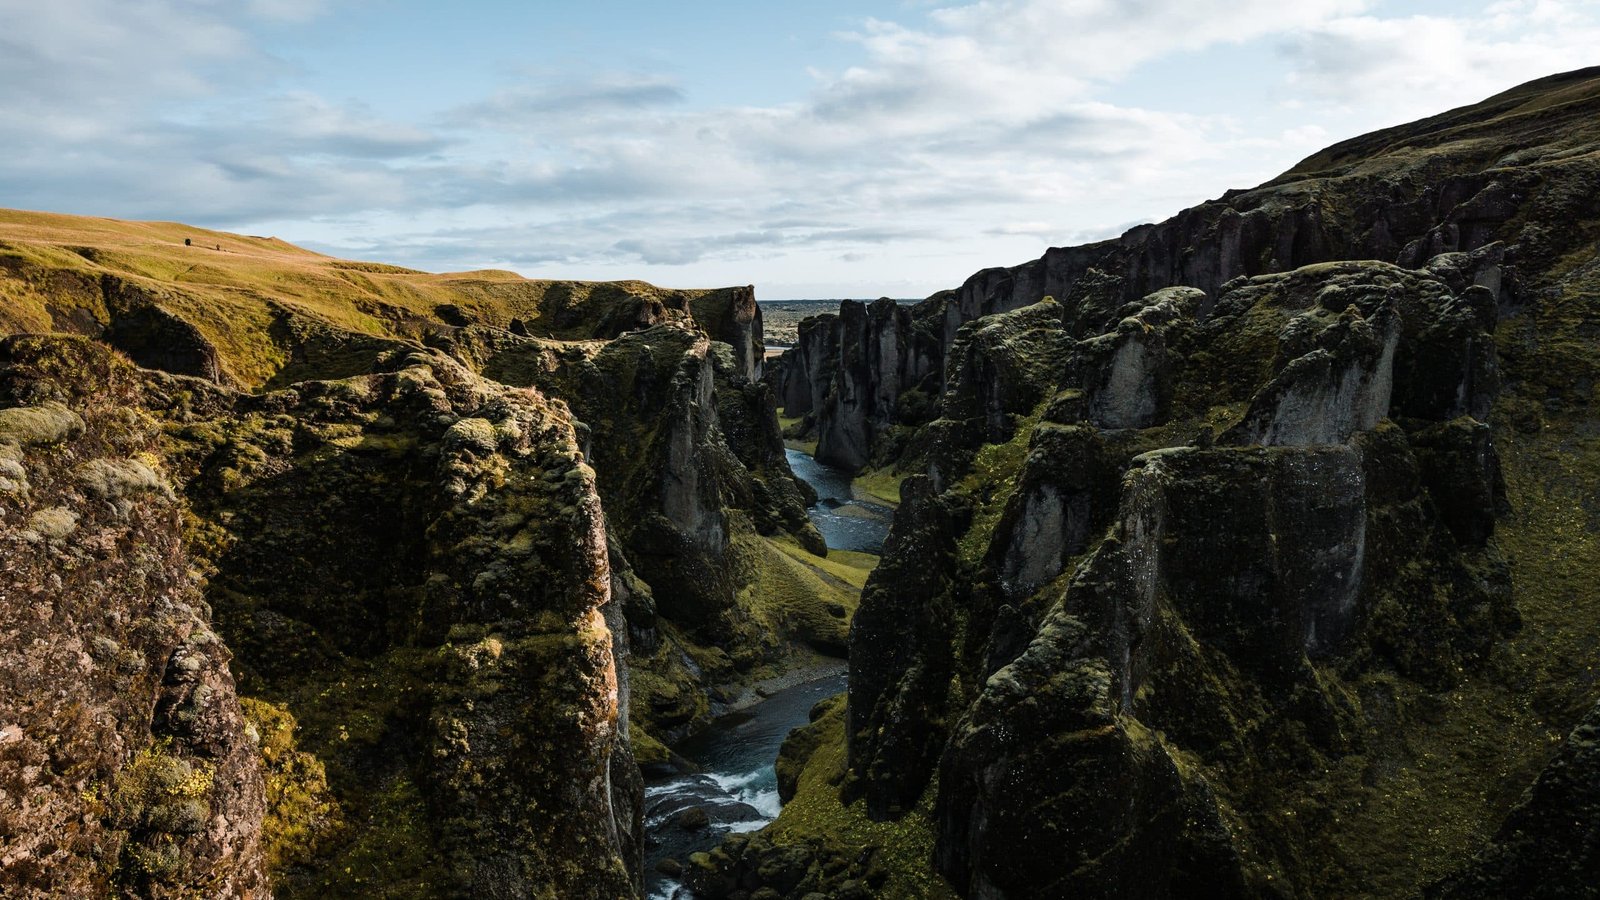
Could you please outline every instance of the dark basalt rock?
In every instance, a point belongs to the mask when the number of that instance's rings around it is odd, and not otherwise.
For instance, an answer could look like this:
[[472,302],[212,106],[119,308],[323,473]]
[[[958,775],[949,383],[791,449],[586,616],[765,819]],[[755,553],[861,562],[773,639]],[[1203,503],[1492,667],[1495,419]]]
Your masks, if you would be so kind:
[[734,371],[749,382],[761,382],[764,373],[765,348],[760,306],[756,301],[754,287],[746,286],[707,292],[691,301],[690,308],[696,323],[713,341],[723,342],[733,349]]
[[1112,429],[1149,427],[1167,420],[1183,362],[1180,346],[1206,296],[1193,289],[1177,288],[1160,291],[1129,307],[1130,314],[1118,323],[1114,331],[1082,341],[1074,348],[1072,372],[1067,380],[1080,385],[1087,403],[1082,415],[1096,427]]
[[1058,610],[1048,619],[1024,654],[989,678],[952,739],[941,767],[936,865],[964,895],[976,897],[1036,897],[1221,898],[1247,896],[1242,865],[1217,805],[1204,781],[1183,774],[1159,737],[1118,713],[1122,705],[1117,688],[1084,624]]
[[189,375],[220,383],[225,380],[217,349],[193,324],[165,308],[146,290],[113,276],[104,276],[101,281],[112,320],[104,333],[104,339],[142,366],[181,375]]
[[924,422],[931,410],[927,392],[937,390],[944,356],[942,346],[916,312],[885,297],[870,304],[844,300],[838,316],[812,316],[800,324],[797,346],[785,351],[773,368],[772,383],[787,417],[804,417],[818,438],[817,459],[854,473],[886,453],[882,439],[895,423]]
[[[1274,180],[1090,246],[1054,249],[1024,266],[985,270],[883,329],[931,336],[945,374],[916,389],[940,415],[863,420],[854,406],[824,406],[815,413],[818,433],[843,425],[869,462],[915,472],[882,563],[857,613],[842,774],[807,728],[795,741],[804,814],[782,832],[817,858],[838,847],[814,821],[829,812],[829,791],[897,824],[879,853],[931,828],[934,863],[958,895],[989,899],[1062,897],[1587,896],[1594,869],[1588,772],[1594,715],[1567,738],[1555,760],[1474,863],[1474,836],[1493,830],[1510,773],[1536,771],[1549,747],[1548,724],[1593,703],[1582,683],[1591,618],[1572,559],[1590,559],[1592,457],[1596,267],[1593,257],[1600,68],[1535,81],[1473,106],[1336,145]],[[775,849],[757,836],[700,862],[708,884],[727,876],[719,897],[772,888],[760,865]],[[1049,297],[1055,323],[1036,322],[1052,348],[1026,380],[1008,377],[1020,322]],[[1516,633],[1524,613],[1539,624],[1536,638]],[[858,398],[866,375],[837,375]],[[896,873],[920,873],[921,860],[894,860]],[[822,878],[814,890],[841,891],[843,880]]]
[[[886,540],[883,560],[869,578],[849,636],[853,648],[873,646],[872,653],[851,653],[848,721],[850,765],[859,779],[846,793],[866,797],[868,809],[876,816],[895,814],[908,808],[926,785],[944,737],[942,709],[950,670],[947,630],[944,623],[948,593],[957,589],[956,542],[970,523],[970,508],[959,498],[937,494],[927,477],[911,476],[901,486],[902,503]],[[880,727],[889,720],[897,724],[892,730]]]
[[906,375],[909,316],[895,301],[883,298],[868,306],[855,301],[842,302],[838,318],[839,336],[838,360],[833,382],[818,416],[818,443],[815,455],[818,461],[852,472],[863,469],[871,459],[875,435],[892,420],[902,386],[909,380]]
[[1060,322],[1061,309],[1055,302],[1047,300],[1022,309],[976,321],[959,332],[949,352],[948,386],[941,406],[941,419],[962,423],[975,435],[974,447],[984,442],[1003,443],[1013,435],[1016,419],[1031,412],[1059,380],[1068,342]]
[[[1033,315],[1049,339],[1034,370],[1047,389],[1027,398],[1042,415],[976,568],[954,562],[970,520],[952,514],[964,504],[960,459],[995,438],[984,420],[962,432],[949,417],[925,430],[956,448],[928,461],[940,480],[910,479],[895,530],[925,537],[913,555],[892,538],[856,617],[848,729],[851,771],[841,795],[865,797],[870,814],[895,818],[911,807],[933,775],[931,744],[944,742],[936,800],[939,870],[970,896],[1265,896],[1303,876],[1234,821],[1232,790],[1193,764],[1276,758],[1333,759],[1360,749],[1360,710],[1317,673],[1328,661],[1379,660],[1427,684],[1445,683],[1515,623],[1505,604],[1505,576],[1483,544],[1497,510],[1493,448],[1474,420],[1407,419],[1418,449],[1387,419],[1395,396],[1417,397],[1398,361],[1426,353],[1458,377],[1489,339],[1484,317],[1452,318],[1461,300],[1438,276],[1365,262],[1316,267],[1234,284],[1210,307],[1193,291],[1169,291],[1128,306],[1105,335],[1064,344],[1057,304],[1032,306],[965,325],[961,335],[1005,334],[976,383],[990,384],[1029,331],[1009,327]],[[1216,411],[1234,403],[1239,422],[1216,447],[1174,447],[1166,422]],[[982,394],[952,376],[946,410]],[[1462,472],[1482,489],[1434,502]],[[1063,595],[1056,579],[1082,558]],[[1242,720],[1275,723],[1242,732]],[[1462,330],[1443,340],[1436,325]],[[1414,401],[1417,411],[1452,412]]]
[[1048,425],[1035,429],[1016,490],[996,528],[988,556],[1003,594],[1011,600],[1023,599],[1066,570],[1067,561],[1088,549],[1092,538],[1104,529],[1116,504],[1116,473],[1121,471],[1093,428]]
[[812,415],[822,407],[836,370],[839,345],[838,316],[827,314],[805,318],[799,325],[797,343],[781,355],[773,366],[778,401],[787,417],[798,418]]
[[[1302,446],[1345,442],[1358,431],[1369,430],[1388,415],[1393,390],[1395,349],[1399,339],[1398,315],[1386,307],[1370,322],[1352,307],[1314,336],[1313,348],[1289,361],[1252,400],[1242,422],[1222,437],[1223,443]],[[1287,331],[1308,320],[1298,317],[1285,327]],[[1286,346],[1300,335],[1281,335]]]

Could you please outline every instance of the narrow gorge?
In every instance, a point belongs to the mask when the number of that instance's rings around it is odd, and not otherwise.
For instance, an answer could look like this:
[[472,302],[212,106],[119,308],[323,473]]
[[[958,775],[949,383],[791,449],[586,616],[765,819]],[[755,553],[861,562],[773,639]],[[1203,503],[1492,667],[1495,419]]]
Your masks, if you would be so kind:
[[494,270],[441,274],[325,256],[280,241],[167,224],[0,210],[0,897],[434,897],[707,900],[1416,897],[1431,900],[1594,896],[1600,865],[1600,596],[1600,419],[1600,68],[1533,81],[1475,105],[1331,146],[1277,178],[1095,244],[1056,249],[916,302],[850,300],[797,324],[793,346],[770,355],[754,287],[680,291],[638,282],[537,281]]

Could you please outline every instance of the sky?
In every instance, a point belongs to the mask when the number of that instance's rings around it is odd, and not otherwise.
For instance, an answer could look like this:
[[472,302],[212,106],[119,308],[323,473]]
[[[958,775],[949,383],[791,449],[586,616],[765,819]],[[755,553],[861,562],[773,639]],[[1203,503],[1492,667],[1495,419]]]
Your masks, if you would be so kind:
[[500,267],[538,278],[643,279],[674,288],[756,284],[759,299],[927,296],[987,266],[1018,264],[1054,247],[1100,239],[1273,176],[1331,142],[1482,99],[1530,79],[1600,63],[1600,0],[988,0],[960,3],[923,0],[468,2],[398,0],[0,0],[0,206],[188,224],[281,238],[322,252],[443,272]]

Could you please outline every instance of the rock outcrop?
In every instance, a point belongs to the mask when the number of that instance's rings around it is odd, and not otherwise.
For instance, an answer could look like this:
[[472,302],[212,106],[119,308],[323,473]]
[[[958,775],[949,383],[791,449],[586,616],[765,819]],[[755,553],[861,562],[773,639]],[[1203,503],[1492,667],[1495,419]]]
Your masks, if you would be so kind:
[[[482,381],[448,358],[418,350],[384,360],[390,371],[338,382],[303,382],[292,389],[257,396],[133,368],[96,345],[59,338],[10,339],[3,344],[8,390],[93,406],[106,388],[88,383],[84,373],[104,372],[124,418],[165,439],[146,438],[144,452],[168,469],[177,494],[139,462],[91,459],[75,470],[86,494],[76,531],[83,539],[82,510],[156,507],[167,520],[166,546],[181,554],[161,569],[188,589],[192,624],[183,621],[177,586],[156,595],[158,622],[131,600],[108,598],[103,621],[121,624],[93,645],[146,659],[137,628],[177,644],[135,670],[113,659],[128,687],[159,677],[155,721],[122,715],[124,727],[140,723],[160,740],[136,765],[140,810],[107,778],[107,818],[134,833],[123,852],[137,871],[185,873],[227,895],[265,894],[260,845],[299,865],[275,874],[279,896],[365,893],[404,883],[447,894],[519,896],[553,889],[566,896],[624,896],[638,885],[642,790],[627,739],[625,637],[611,582],[600,498],[566,410],[535,393]],[[268,821],[296,832],[263,834],[261,760],[233,696],[228,647],[245,691],[286,707],[299,719],[298,764],[274,766]],[[34,590],[58,604],[75,592],[40,573]],[[202,572],[216,632],[205,623],[189,571]],[[131,754],[151,743],[134,732],[105,752]],[[206,791],[237,794],[232,810]],[[316,797],[324,808],[311,815],[297,805]],[[102,542],[108,555],[123,545],[109,534]]]
[[[1031,314],[1055,325],[1056,397],[1029,396],[1045,420],[1015,437],[980,418],[964,430],[972,448],[1014,441],[1028,451],[1016,469],[978,455],[945,479],[942,498],[929,480],[911,478],[895,529],[927,530],[924,510],[978,507],[971,524],[945,516],[938,541],[909,552],[892,538],[856,619],[849,722],[852,775],[844,796],[862,795],[876,816],[909,812],[938,770],[937,859],[942,871],[972,896],[1179,895],[1178,884],[1204,883],[1227,897],[1251,885],[1300,878],[1231,823],[1247,817],[1194,760],[1227,767],[1215,752],[1265,758],[1287,746],[1308,757],[1352,753],[1357,724],[1348,700],[1316,671],[1325,659],[1377,658],[1427,683],[1448,679],[1514,622],[1490,552],[1458,544],[1428,491],[1405,430],[1388,424],[1396,358],[1444,353],[1427,327],[1459,302],[1446,283],[1425,272],[1366,263],[1308,269],[1240,284],[1218,299],[1205,322],[1193,319],[1202,299],[1191,292],[1150,297],[1104,336],[1069,343],[1054,302],[979,320],[961,334],[1008,328],[1008,318]],[[1222,446],[1144,452],[1230,416],[1239,417]],[[951,379],[942,422],[955,422],[975,394],[965,374]],[[1478,471],[1491,464],[1481,447],[1452,441],[1448,465]],[[1071,825],[1087,807],[1130,817],[1116,830]],[[1243,720],[1293,722],[1300,732],[1240,730]],[[1493,490],[1478,494],[1477,522],[1494,515]],[[1448,584],[1455,603],[1439,606],[1428,584]],[[1012,338],[985,355],[1002,362],[1018,343]],[[1476,344],[1448,340],[1460,357]],[[1415,630],[1431,635],[1426,645],[1406,639]],[[1492,343],[1481,324],[1472,341]],[[1056,582],[1082,559],[1066,586]]]
[[[798,778],[796,819],[777,824],[784,842],[753,839],[705,861],[706,884],[731,871],[742,890],[801,896],[761,874],[782,869],[781,848],[802,846],[817,866],[837,847],[823,827],[870,817],[886,830],[872,853],[928,839],[928,857],[958,895],[989,898],[1084,896],[1483,896],[1587,890],[1593,811],[1580,782],[1588,765],[1591,637],[1600,620],[1569,560],[1595,560],[1586,496],[1600,475],[1583,437],[1596,427],[1587,396],[1600,371],[1583,337],[1599,322],[1600,270],[1593,257],[1600,73],[1588,70],[1531,83],[1471,107],[1334,146],[1277,179],[1099,244],[1054,250],[1025,266],[987,270],[911,311],[910,331],[933,334],[940,375],[922,386],[936,415],[861,421],[846,404],[817,405],[813,427],[873,435],[867,463],[913,471],[884,559],[865,589],[853,632],[851,690],[842,728],[846,763],[823,778]],[[811,728],[793,749],[820,761],[838,752]],[[864,380],[842,362],[829,389],[859,398]],[[803,890],[830,891],[844,883],[807,873]],[[1519,804],[1508,785],[1533,783]],[[786,400],[815,397],[786,383]]]
[[97,354],[81,355],[48,342],[12,339],[0,344],[0,607],[7,624],[0,638],[0,889],[9,897],[148,896],[270,897],[263,851],[264,785],[253,732],[241,711],[227,649],[217,634],[183,546],[182,510],[167,474],[159,469],[160,424],[136,405],[139,394],[124,370]]
[[919,315],[925,304],[910,309],[886,297],[869,304],[848,300],[842,303],[838,314],[812,317],[800,323],[798,344],[786,351],[771,368],[771,382],[786,416],[805,419],[805,433],[816,434],[818,460],[852,472],[897,455],[901,449],[890,434],[896,426],[923,422],[931,410],[928,393],[942,377],[944,350]]
[[797,418],[811,416],[823,405],[837,365],[838,343],[838,316],[829,314],[805,318],[798,327],[798,338],[795,346],[784,352],[772,368],[779,405],[788,417]]
[[[763,536],[791,540],[819,555],[827,550],[805,511],[805,499],[787,464],[773,408],[772,387],[748,376],[736,350],[711,340],[690,322],[668,322],[603,342],[565,343],[483,328],[466,329],[433,342],[489,377],[506,384],[535,386],[566,401],[583,428],[585,457],[594,465],[616,551],[636,577],[626,588],[628,621],[641,649],[632,664],[646,674],[634,699],[639,720],[652,732],[671,740],[705,724],[720,703],[713,694],[762,661],[781,658],[796,643],[812,645],[811,631],[768,619],[748,601],[750,588],[763,577],[762,558],[751,543]],[[840,639],[822,641],[833,653],[843,649]]]

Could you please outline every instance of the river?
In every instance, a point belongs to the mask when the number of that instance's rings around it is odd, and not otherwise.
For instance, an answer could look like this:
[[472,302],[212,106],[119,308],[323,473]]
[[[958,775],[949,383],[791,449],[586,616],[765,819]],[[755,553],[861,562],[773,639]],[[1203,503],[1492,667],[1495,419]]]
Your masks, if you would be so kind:
[[804,451],[788,448],[786,453],[789,464],[795,475],[810,484],[818,495],[818,502],[808,510],[810,517],[819,530],[830,549],[851,550],[879,554],[887,534],[893,515],[893,509],[887,506],[858,499],[854,495],[850,476],[834,468],[820,463]]
[[[695,762],[700,771],[647,778],[645,793],[645,889],[649,900],[692,900],[693,894],[676,879],[657,869],[662,860],[686,861],[691,853],[713,849],[727,833],[756,831],[776,818],[780,808],[774,763],[782,743],[792,729],[808,722],[810,709],[821,700],[843,691],[847,684],[842,660],[838,670],[821,678],[782,689],[756,705],[717,720],[699,734],[672,748],[682,757]],[[816,490],[819,500],[807,511],[831,549],[880,553],[894,510],[853,498],[850,476],[819,463],[801,451],[790,449],[786,453],[793,472]]]

